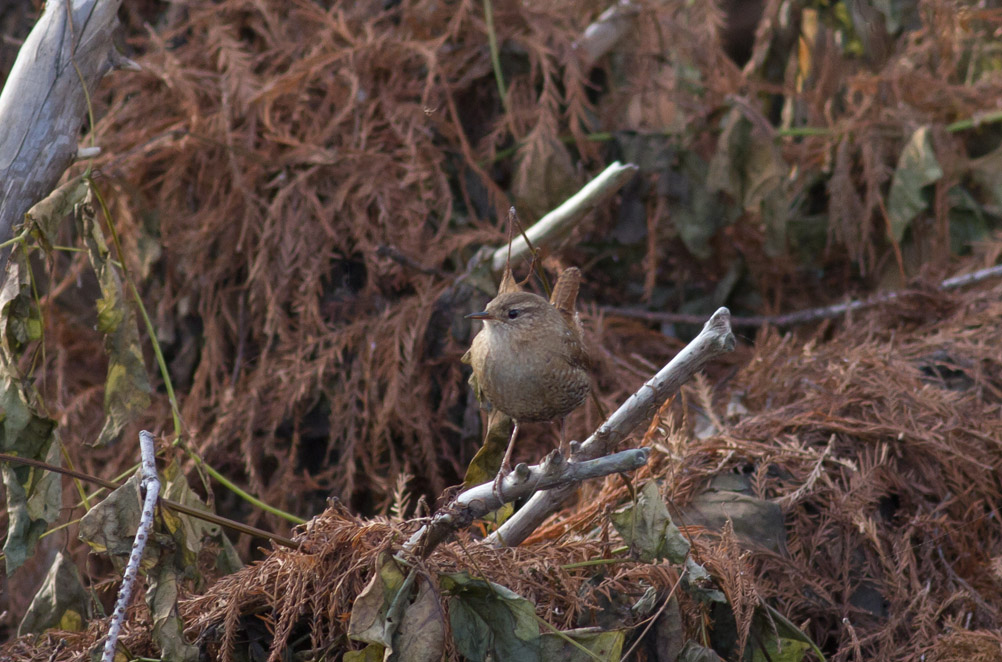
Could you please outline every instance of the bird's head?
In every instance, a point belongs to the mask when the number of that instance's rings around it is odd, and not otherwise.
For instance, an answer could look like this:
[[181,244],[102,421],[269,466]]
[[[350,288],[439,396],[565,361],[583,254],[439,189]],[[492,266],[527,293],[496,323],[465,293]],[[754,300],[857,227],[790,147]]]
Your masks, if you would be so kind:
[[556,311],[547,300],[535,294],[527,292],[512,292],[499,295],[489,303],[484,311],[467,315],[468,318],[482,320],[488,325],[496,328],[527,329],[536,321],[549,317],[548,313]]

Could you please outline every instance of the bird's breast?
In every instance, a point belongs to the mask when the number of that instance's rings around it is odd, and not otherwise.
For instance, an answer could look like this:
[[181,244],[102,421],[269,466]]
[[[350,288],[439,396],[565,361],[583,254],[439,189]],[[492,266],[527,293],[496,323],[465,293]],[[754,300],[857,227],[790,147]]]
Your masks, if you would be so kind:
[[564,343],[560,337],[541,338],[526,334],[517,338],[508,337],[486,328],[475,338],[472,349],[472,363],[481,389],[493,406],[518,421],[545,421],[562,417],[580,405],[586,397],[590,382],[587,372],[572,362],[564,350]]

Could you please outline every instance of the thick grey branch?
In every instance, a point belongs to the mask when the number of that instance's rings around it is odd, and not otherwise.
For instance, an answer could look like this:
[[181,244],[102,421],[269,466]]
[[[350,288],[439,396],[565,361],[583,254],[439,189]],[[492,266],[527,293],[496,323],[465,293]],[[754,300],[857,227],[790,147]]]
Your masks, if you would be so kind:
[[[682,350],[650,380],[635,393],[594,433],[582,444],[574,459],[578,461],[588,460],[607,454],[639,425],[650,419],[667,397],[674,393],[712,358],[733,350],[735,341],[730,325],[730,311],[726,308],[719,308],[705,324],[699,335]],[[488,538],[488,542],[496,546],[517,546],[574,492],[574,484],[537,493],[516,513]]]
[[70,4],[65,0],[46,1],[43,13],[22,46],[0,96],[0,205],[0,242],[8,240],[14,227],[33,204],[53,190],[66,169],[76,157],[79,131],[87,110],[85,88],[92,95],[100,78],[114,66],[111,33],[118,24],[117,12],[122,0],[76,0]]

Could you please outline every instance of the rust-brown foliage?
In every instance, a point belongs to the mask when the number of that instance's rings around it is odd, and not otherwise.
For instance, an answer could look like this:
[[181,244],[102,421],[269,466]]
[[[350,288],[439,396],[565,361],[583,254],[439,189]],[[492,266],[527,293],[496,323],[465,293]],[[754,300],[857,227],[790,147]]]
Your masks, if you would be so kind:
[[[492,4],[509,97],[499,99],[482,5],[468,0],[335,3],[224,0],[147,8],[127,14],[128,42],[144,72],[116,74],[95,99],[102,156],[94,165],[178,391],[186,440],[208,462],[273,505],[310,517],[334,494],[358,512],[386,511],[399,475],[413,475],[412,491],[435,495],[457,478],[479,441],[477,410],[458,359],[470,340],[461,316],[485,300],[461,277],[478,246],[502,242],[501,214],[514,198],[530,221],[614,156],[640,161],[642,174],[622,195],[622,208],[598,210],[548,264],[580,264],[585,274],[581,308],[598,363],[598,390],[608,406],[649,376],[677,344],[646,323],[599,313],[592,302],[706,309],[724,302],[763,313],[811,305],[919,270],[938,275],[950,267],[952,231],[963,231],[956,195],[993,220],[991,148],[999,141],[990,124],[962,133],[947,125],[995,109],[1002,82],[978,47],[999,27],[999,12],[937,0],[920,3],[918,20],[888,45],[853,34],[816,8],[767,1],[749,61],[742,69],[727,58],[714,37],[722,18],[712,3],[639,3],[635,29],[593,72],[581,63],[573,43],[605,6],[590,0]],[[756,495],[782,503],[789,528],[789,558],[744,549],[730,535],[694,530],[697,551],[723,585],[746,637],[749,610],[760,599],[771,599],[839,659],[991,659],[1000,604],[999,471],[998,289],[977,294],[904,299],[844,330],[823,329],[809,342],[764,332],[750,364],[728,387],[747,414],[717,417],[717,435],[696,441],[682,428],[653,428],[647,439],[660,447],[651,469],[680,508],[720,471],[748,472]],[[282,551],[186,603],[208,611],[198,626],[232,638],[234,621],[262,608],[281,637],[302,626],[319,642],[335,638],[377,552],[400,525],[329,513],[313,525],[334,541],[305,558]],[[136,461],[128,449],[84,450],[101,428],[102,349],[89,303],[96,291],[81,256],[51,259],[46,352],[35,369],[75,465],[107,477]],[[684,215],[702,193],[727,115],[734,110],[783,165],[777,196],[792,210],[789,225],[774,228],[764,213],[715,190],[695,224]],[[581,576],[560,574],[555,566],[607,551],[591,539],[502,553],[469,551],[495,579],[536,600],[541,614],[575,614]],[[903,143],[917,127],[928,124],[943,175],[901,244],[888,237],[887,192]],[[536,543],[592,530],[628,490],[613,480],[537,534]],[[216,489],[225,514],[281,525]],[[171,416],[162,391],[144,424],[164,431]],[[148,652],[143,608],[134,609],[132,652]],[[634,570],[661,588],[671,587],[675,570],[660,567]],[[545,591],[517,570],[534,564],[557,576]],[[572,424],[575,437],[598,424],[599,411],[590,403]],[[688,394],[685,404],[713,413],[707,387]],[[213,599],[231,589],[241,598],[224,615]],[[337,590],[320,595],[316,578],[344,580]],[[986,245],[981,260],[994,264],[1002,248]],[[450,547],[437,562],[467,562]],[[68,644],[95,640],[101,623]]]
[[[949,227],[948,184],[962,180],[971,150],[954,133],[932,132],[945,176],[927,216],[916,220],[915,239],[903,248],[885,240],[884,191],[903,142],[916,125],[974,116],[1002,91],[991,71],[962,70],[965,54],[998,17],[949,11],[942,2],[924,5],[918,26],[901,38],[901,52],[863,64],[835,46],[836,26],[789,22],[778,3],[767,3],[750,62],[739,70],[714,38],[722,17],[712,3],[639,4],[633,32],[592,72],[573,45],[603,6],[590,2],[494,3],[493,18],[508,95],[499,99],[482,5],[464,0],[448,6],[426,1],[326,5],[304,2],[190,3],[157,17],[156,30],[137,31],[145,14],[128,15],[129,41],[145,71],[120,75],[98,96],[96,138],[105,152],[94,166],[168,359],[187,439],[206,460],[275,506],[307,516],[332,494],[369,513],[386,507],[395,476],[410,473],[416,490],[435,495],[460,475],[479,439],[475,407],[458,360],[470,337],[459,317],[479,294],[458,282],[477,247],[504,240],[497,220],[512,194],[533,216],[553,206],[612,155],[639,160],[642,176],[624,196],[633,211],[600,210],[555,262],[585,265],[585,299],[711,309],[732,294],[739,303],[776,309],[809,304],[855,281],[852,272],[873,276],[915,264],[945,265]],[[820,131],[777,143],[788,186],[774,192],[797,214],[815,213],[819,169],[829,174],[827,245],[816,246],[790,228],[774,228],[761,210],[736,201],[706,210],[711,219],[683,215],[706,183],[691,169],[730,149],[714,141],[727,111],[736,110],[758,138],[776,138],[775,125],[810,125]],[[70,444],[94,438],[94,373],[72,369],[98,357],[90,313],[51,313],[52,337],[75,339],[43,367]],[[596,376],[608,403],[620,398],[667,352],[648,327],[590,316],[594,344],[612,348]],[[66,307],[80,268],[59,258],[52,275]],[[571,422],[576,435],[597,422],[596,409]],[[149,417],[162,430],[168,417],[162,397]],[[606,242],[639,232],[647,238],[619,249]],[[615,131],[607,147],[589,138],[591,131]],[[83,466],[103,467],[108,455],[77,458]],[[690,237],[694,226],[711,227],[702,240]],[[788,105],[782,118],[771,110],[782,99]],[[818,280],[799,277],[817,268]]]
[[[1002,534],[995,523],[1002,503],[1002,368],[1001,285],[957,295],[917,294],[834,332],[833,337],[768,334],[718,399],[702,381],[689,389],[685,399],[711,422],[713,434],[696,437],[667,403],[643,439],[655,449],[651,463],[633,479],[636,486],[653,477],[661,480],[677,522],[693,541],[692,556],[707,568],[726,595],[737,622],[739,645],[758,646],[748,639],[753,611],[765,599],[806,630],[832,659],[919,660],[998,659],[998,637],[994,632],[1002,605]],[[283,649],[293,636],[309,636],[312,647],[342,649],[352,603],[371,576],[379,552],[397,548],[419,523],[386,519],[364,520],[334,506],[302,529],[302,551],[280,549],[181,603],[182,617],[213,659],[248,638]],[[615,613],[619,625],[635,625],[617,605],[632,605],[649,585],[666,594],[676,584],[678,567],[627,561],[606,566],[566,568],[568,564],[611,557],[621,541],[609,524],[608,513],[630,499],[628,489],[617,476],[587,487],[577,505],[554,518],[520,548],[492,551],[461,532],[459,541],[440,546],[421,568],[431,576],[463,570],[507,586],[536,603],[537,614],[558,628],[592,624]],[[749,495],[778,504],[785,515],[786,544],[778,553],[750,544],[726,525],[717,531],[687,524],[687,507],[714,477],[729,473],[746,477]],[[679,592],[685,636],[696,637],[710,616],[707,606]],[[141,606],[125,643],[139,652],[150,647]],[[92,643],[101,631],[93,629],[79,640]],[[723,413],[721,401],[740,406]]]

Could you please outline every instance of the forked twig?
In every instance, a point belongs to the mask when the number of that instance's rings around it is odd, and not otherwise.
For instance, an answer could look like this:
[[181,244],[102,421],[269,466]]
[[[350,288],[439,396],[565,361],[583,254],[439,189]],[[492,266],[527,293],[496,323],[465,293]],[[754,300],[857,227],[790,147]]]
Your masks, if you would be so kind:
[[501,482],[503,501],[495,490],[493,480],[466,490],[460,494],[448,505],[435,514],[430,523],[418,530],[403,546],[402,552],[413,553],[422,558],[426,557],[447,537],[457,530],[499,508],[507,501],[531,496],[541,490],[576,484],[587,479],[635,470],[647,462],[649,455],[649,448],[636,448],[582,462],[565,462],[559,452],[554,451],[539,464],[531,466],[520,464]]

